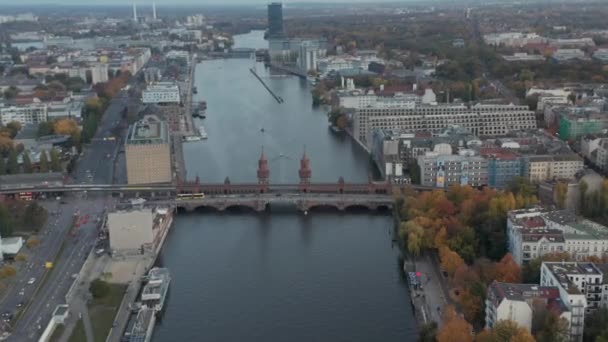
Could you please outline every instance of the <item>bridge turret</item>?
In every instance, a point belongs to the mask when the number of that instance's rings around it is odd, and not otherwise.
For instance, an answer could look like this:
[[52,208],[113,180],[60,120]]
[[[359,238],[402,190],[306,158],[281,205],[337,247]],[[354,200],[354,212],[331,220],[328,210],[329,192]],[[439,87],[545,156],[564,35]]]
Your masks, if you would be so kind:
[[310,161],[306,153],[306,151],[304,151],[302,158],[300,162],[299,176],[300,178],[300,187],[301,191],[307,192],[309,186],[312,173],[311,167],[310,165]]
[[269,181],[270,172],[268,164],[268,161],[265,155],[264,149],[262,147],[262,150],[260,158],[258,162],[258,168],[257,172],[258,182],[260,185],[260,192],[266,192],[268,187]]

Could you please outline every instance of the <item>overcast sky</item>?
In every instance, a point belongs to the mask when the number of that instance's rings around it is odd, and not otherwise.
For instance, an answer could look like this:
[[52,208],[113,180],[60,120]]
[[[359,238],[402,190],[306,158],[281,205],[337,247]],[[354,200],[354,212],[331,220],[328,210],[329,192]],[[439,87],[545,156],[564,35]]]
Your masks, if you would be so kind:
[[[0,5],[4,4],[9,5],[38,4],[47,4],[92,5],[98,4],[117,5],[123,4],[126,5],[130,5],[133,0],[98,0],[94,1],[86,0],[24,0],[20,1],[12,0],[0,0]],[[271,2],[270,0],[156,0],[156,4],[159,6],[178,5],[198,5],[202,6],[206,5],[231,4],[240,4],[265,5]],[[289,3],[331,3],[366,2],[370,3],[379,2],[388,2],[389,0],[308,0],[290,0],[286,1],[281,1],[285,4],[289,5]],[[139,5],[151,4],[153,0],[134,0]],[[390,2],[407,2],[412,0],[390,0]]]

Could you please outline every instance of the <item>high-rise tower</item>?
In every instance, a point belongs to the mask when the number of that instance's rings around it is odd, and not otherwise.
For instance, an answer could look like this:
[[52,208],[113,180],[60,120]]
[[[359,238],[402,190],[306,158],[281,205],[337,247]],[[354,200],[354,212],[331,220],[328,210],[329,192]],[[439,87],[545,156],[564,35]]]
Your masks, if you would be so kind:
[[155,0],[153,0],[152,4],[153,20],[157,21],[157,16]]
[[137,22],[138,18],[137,20],[137,10],[136,3],[137,2],[133,1],[133,21]]
[[268,38],[285,38],[285,33],[283,25],[283,16],[282,3],[275,2],[268,5]]

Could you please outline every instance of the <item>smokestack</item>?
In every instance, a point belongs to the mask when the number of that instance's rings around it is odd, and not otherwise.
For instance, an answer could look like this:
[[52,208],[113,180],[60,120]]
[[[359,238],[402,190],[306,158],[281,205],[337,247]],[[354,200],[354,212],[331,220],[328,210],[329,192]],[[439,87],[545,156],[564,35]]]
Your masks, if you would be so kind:
[[156,0],[153,0],[152,6],[153,14],[153,19],[156,20],[157,20],[156,6],[155,1]]
[[137,21],[137,10],[135,1],[133,1],[133,19],[136,23]]

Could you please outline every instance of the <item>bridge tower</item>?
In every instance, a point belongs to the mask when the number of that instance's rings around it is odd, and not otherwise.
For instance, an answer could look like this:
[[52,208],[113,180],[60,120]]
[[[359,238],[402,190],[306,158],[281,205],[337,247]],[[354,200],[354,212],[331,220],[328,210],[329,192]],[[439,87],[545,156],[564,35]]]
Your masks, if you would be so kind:
[[306,151],[304,151],[303,155],[300,162],[299,176],[300,178],[300,191],[304,192],[308,192],[309,189],[312,172],[310,165],[310,161],[306,153]]
[[258,183],[260,186],[260,193],[264,193],[268,190],[270,171],[268,165],[268,161],[265,155],[263,147],[262,150],[258,165],[257,175],[258,179]]

